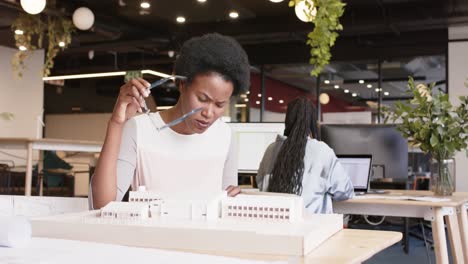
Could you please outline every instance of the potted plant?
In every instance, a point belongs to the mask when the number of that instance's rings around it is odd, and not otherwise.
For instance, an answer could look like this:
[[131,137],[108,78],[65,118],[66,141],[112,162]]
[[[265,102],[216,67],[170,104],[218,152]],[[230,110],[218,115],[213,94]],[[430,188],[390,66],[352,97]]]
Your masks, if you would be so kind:
[[432,189],[436,195],[449,196],[455,189],[454,161],[453,157],[457,151],[467,150],[468,124],[468,96],[460,96],[460,105],[457,107],[453,107],[449,100],[448,94],[441,92],[433,93],[434,82],[430,85],[422,84],[415,84],[414,79],[410,77],[408,83],[409,91],[412,95],[413,99],[402,102],[396,102],[394,110],[384,109],[383,114],[385,118],[384,122],[392,121],[397,123],[397,128],[408,141],[413,145],[420,148],[425,153],[430,154],[432,161],[431,168],[432,176],[431,181]]

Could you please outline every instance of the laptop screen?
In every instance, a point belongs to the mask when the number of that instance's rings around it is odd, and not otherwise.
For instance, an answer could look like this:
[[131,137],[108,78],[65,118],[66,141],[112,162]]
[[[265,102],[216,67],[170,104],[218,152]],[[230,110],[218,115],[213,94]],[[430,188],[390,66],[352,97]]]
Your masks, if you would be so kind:
[[372,155],[337,155],[338,158],[342,166],[347,173],[351,180],[355,191],[360,192],[364,192],[368,191],[368,188],[370,180],[371,171]]

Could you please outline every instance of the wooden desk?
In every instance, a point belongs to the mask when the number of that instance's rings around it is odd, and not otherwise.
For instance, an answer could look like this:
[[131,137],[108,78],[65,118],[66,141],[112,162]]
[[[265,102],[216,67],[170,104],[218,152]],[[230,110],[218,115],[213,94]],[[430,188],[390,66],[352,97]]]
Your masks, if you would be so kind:
[[[462,245],[462,249],[464,253],[464,259],[465,263],[468,263],[468,202],[463,202],[465,203],[461,203],[457,209],[458,222],[460,229],[461,239]],[[464,199],[468,200],[468,192],[455,192],[454,196],[463,198]]]
[[361,263],[375,255],[375,254],[400,241],[402,237],[402,233],[398,232],[365,230],[349,229],[344,229],[332,237],[312,252],[304,259],[304,263],[326,263],[330,264],[335,263]]
[[[128,247],[109,244],[45,238],[33,238],[31,243],[27,247],[19,248],[0,248],[0,261],[20,263],[35,263],[39,262],[56,263],[66,263],[73,259],[75,263],[95,262],[101,259],[105,263],[127,263],[137,260],[142,263],[253,263],[274,261],[278,263],[296,263],[311,264],[316,263],[339,264],[350,264],[361,263],[382,250],[396,243],[402,238],[402,234],[398,232],[361,230],[342,230],[321,245],[305,257],[278,256],[266,255],[249,255],[223,254],[215,252],[174,251],[148,248]],[[194,253],[201,253],[204,255],[192,254]],[[231,256],[237,259],[226,258]]]
[[[444,216],[447,223],[451,248],[453,257],[455,263],[468,263],[467,256],[463,253],[467,251],[467,239],[468,235],[465,229],[468,229],[468,224],[466,223],[466,209],[461,210],[468,204],[468,195],[465,193],[456,193],[452,196],[443,198],[449,198],[449,201],[437,202],[402,200],[366,199],[353,199],[346,201],[334,203],[334,210],[338,213],[349,214],[370,215],[393,216],[423,218],[428,221],[432,221],[432,227],[434,242],[436,259],[437,263],[449,263],[448,258],[448,253],[444,222]],[[425,191],[388,190],[391,192],[385,195],[424,196],[431,196],[433,192]],[[460,232],[459,221],[463,231],[464,232]],[[457,219],[457,212],[465,212],[459,213]]]
[[84,152],[101,152],[102,142],[90,141],[54,139],[49,139],[13,138],[0,138],[0,148],[13,149],[27,149],[26,166],[25,191],[26,196],[31,196],[32,174],[32,154],[33,150],[52,150]]
[[302,257],[248,254],[242,254],[211,252],[190,251],[190,252],[206,254],[239,258],[249,260],[274,261],[284,261],[288,263],[307,264],[319,263],[336,264],[347,264],[362,263],[381,251],[393,245],[402,239],[402,233],[398,232],[354,229],[343,229],[323,243],[306,256]]
[[[298,260],[292,263],[331,263],[360,263],[372,257],[377,253],[401,240],[402,236],[401,232],[348,229],[343,229],[324,242],[305,257],[297,257],[247,254],[227,254],[216,252],[193,252],[221,256],[229,256],[249,260],[284,261],[291,263],[291,257]],[[66,263],[71,258],[70,253],[84,258],[91,256],[88,262],[93,262],[93,254],[109,263],[113,260],[122,263],[120,256],[121,251],[128,251],[138,258],[141,251],[148,252],[154,250],[149,248],[124,247],[115,245],[77,241],[40,238],[34,238],[32,243],[27,248],[13,249],[0,247],[0,263],[3,257],[12,263],[15,259],[19,263],[36,263],[40,260],[48,263],[48,259],[39,259],[33,255],[34,252],[49,252],[43,256],[50,257],[51,263]],[[0,195],[1,215],[2,211],[6,216],[19,215],[30,217],[35,216],[44,216],[84,211],[88,208],[87,199],[83,198],[41,197],[9,196]],[[115,250],[99,250],[100,245],[107,245]],[[155,249],[152,257],[157,258],[160,251]],[[184,251],[172,251],[175,256],[178,252],[184,255]],[[45,243],[41,240],[50,240],[52,245]],[[158,263],[153,258],[151,263]],[[29,258],[34,261],[29,262]]]

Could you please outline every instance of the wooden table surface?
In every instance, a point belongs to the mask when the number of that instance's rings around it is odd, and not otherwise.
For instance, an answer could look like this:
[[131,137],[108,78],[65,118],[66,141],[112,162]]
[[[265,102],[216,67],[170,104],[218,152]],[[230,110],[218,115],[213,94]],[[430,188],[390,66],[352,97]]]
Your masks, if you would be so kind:
[[[334,203],[334,208],[337,213],[371,215],[410,217],[423,218],[432,222],[432,227],[436,259],[437,263],[449,263],[448,252],[444,220],[447,227],[449,240],[453,258],[455,263],[468,263],[468,223],[467,219],[468,193],[464,192],[457,192],[450,196],[443,197],[434,196],[433,192],[429,191],[399,190],[388,190],[387,194],[368,194],[373,197],[359,197],[355,199]],[[424,201],[385,199],[385,196],[428,196],[440,198],[447,198],[447,201]]]
[[289,256],[260,255],[256,254],[246,254],[224,253],[213,252],[189,251],[193,253],[199,253],[222,256],[233,257],[252,260],[275,261],[287,261],[288,263],[307,264],[323,263],[330,264],[349,264],[362,263],[381,251],[393,245],[402,239],[402,233],[391,231],[363,230],[358,229],[343,229],[334,235],[315,249],[305,257]]

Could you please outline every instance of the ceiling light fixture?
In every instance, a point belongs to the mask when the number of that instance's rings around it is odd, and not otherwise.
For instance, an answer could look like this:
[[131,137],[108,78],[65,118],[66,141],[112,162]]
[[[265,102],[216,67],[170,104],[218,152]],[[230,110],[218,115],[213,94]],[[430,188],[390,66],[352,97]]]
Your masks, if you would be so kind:
[[385,97],[386,96],[389,96],[389,92],[384,92]]
[[60,41],[58,45],[61,47],[65,47],[65,42],[61,41]]
[[367,87],[368,88],[372,88],[372,84],[368,84]]
[[151,6],[151,4],[150,3],[146,1],[142,1],[140,4],[140,7],[146,9],[150,8]]
[[93,27],[94,21],[95,19],[94,14],[89,8],[85,7],[81,7],[77,9],[73,12],[72,19],[73,23],[78,29],[83,30],[88,30]]
[[356,97],[357,95],[357,93],[352,93],[352,97]]
[[339,89],[341,87],[338,85],[334,85],[335,90],[336,89]]
[[249,102],[249,99],[247,98],[244,99],[245,102]]
[[207,1],[205,0],[196,0],[200,3],[205,3]]
[[59,76],[55,76],[43,77],[44,82],[45,81],[54,80],[58,80],[77,79],[91,78],[102,77],[121,76],[125,75],[127,73],[124,71],[121,71],[117,72],[109,72],[97,73],[83,74],[67,75]]
[[279,100],[280,105],[281,104],[285,102],[283,100]]
[[13,32],[17,35],[23,35],[24,33],[25,32],[19,29],[17,29]]
[[169,50],[168,53],[168,57],[170,57],[170,58],[174,57],[175,53],[175,51],[171,50]]
[[33,15],[38,14],[43,11],[46,5],[46,0],[21,0],[20,3],[25,12],[26,12]]
[[345,88],[344,93],[349,93],[349,91],[350,90],[346,89]]
[[274,99],[272,97],[268,97],[268,101],[272,101]]
[[[313,0],[303,0],[295,3],[295,13],[296,15],[301,21],[306,22],[311,22],[315,17],[317,13],[317,9],[314,5],[314,4]],[[312,10],[311,12],[308,6],[311,6]]]
[[239,13],[236,12],[236,11],[232,11],[229,13],[229,17],[233,19],[235,19],[239,17]]
[[259,105],[260,103],[260,101],[256,101],[256,104]]
[[328,80],[324,80],[325,85],[326,84],[330,84],[330,81]]
[[329,103],[330,99],[329,95],[326,93],[321,93],[319,97],[319,102],[323,105],[325,105]]
[[279,3],[283,1],[284,0],[268,0],[271,2],[275,3]]
[[364,80],[359,80],[359,83],[362,84],[364,83]]
[[[69,75],[55,76],[43,77],[44,82],[45,81],[56,80],[77,79],[92,78],[102,77],[123,76],[128,72],[124,71],[119,71],[117,72],[109,72],[97,73],[81,74]],[[148,70],[143,70],[142,69],[141,74],[149,74],[164,78],[168,77],[172,76],[171,75],[160,72],[147,69]],[[20,46],[20,50],[21,48],[23,46]]]
[[262,97],[262,94],[258,94],[258,97]]
[[177,22],[180,23],[185,23],[186,20],[185,17],[181,16],[178,16],[176,19]]
[[171,108],[174,106],[157,106],[157,110],[166,110]]
[[247,95],[250,94],[250,91],[247,91],[246,93]]
[[165,78],[172,76],[173,75],[171,75],[164,73],[160,72],[147,69],[146,70],[142,70],[141,73],[142,74],[149,74],[160,77]]
[[375,92],[380,92],[382,90],[378,88],[377,89],[376,87]]
[[26,47],[21,45],[20,47],[19,45],[19,50],[21,51],[25,51],[28,49]]

